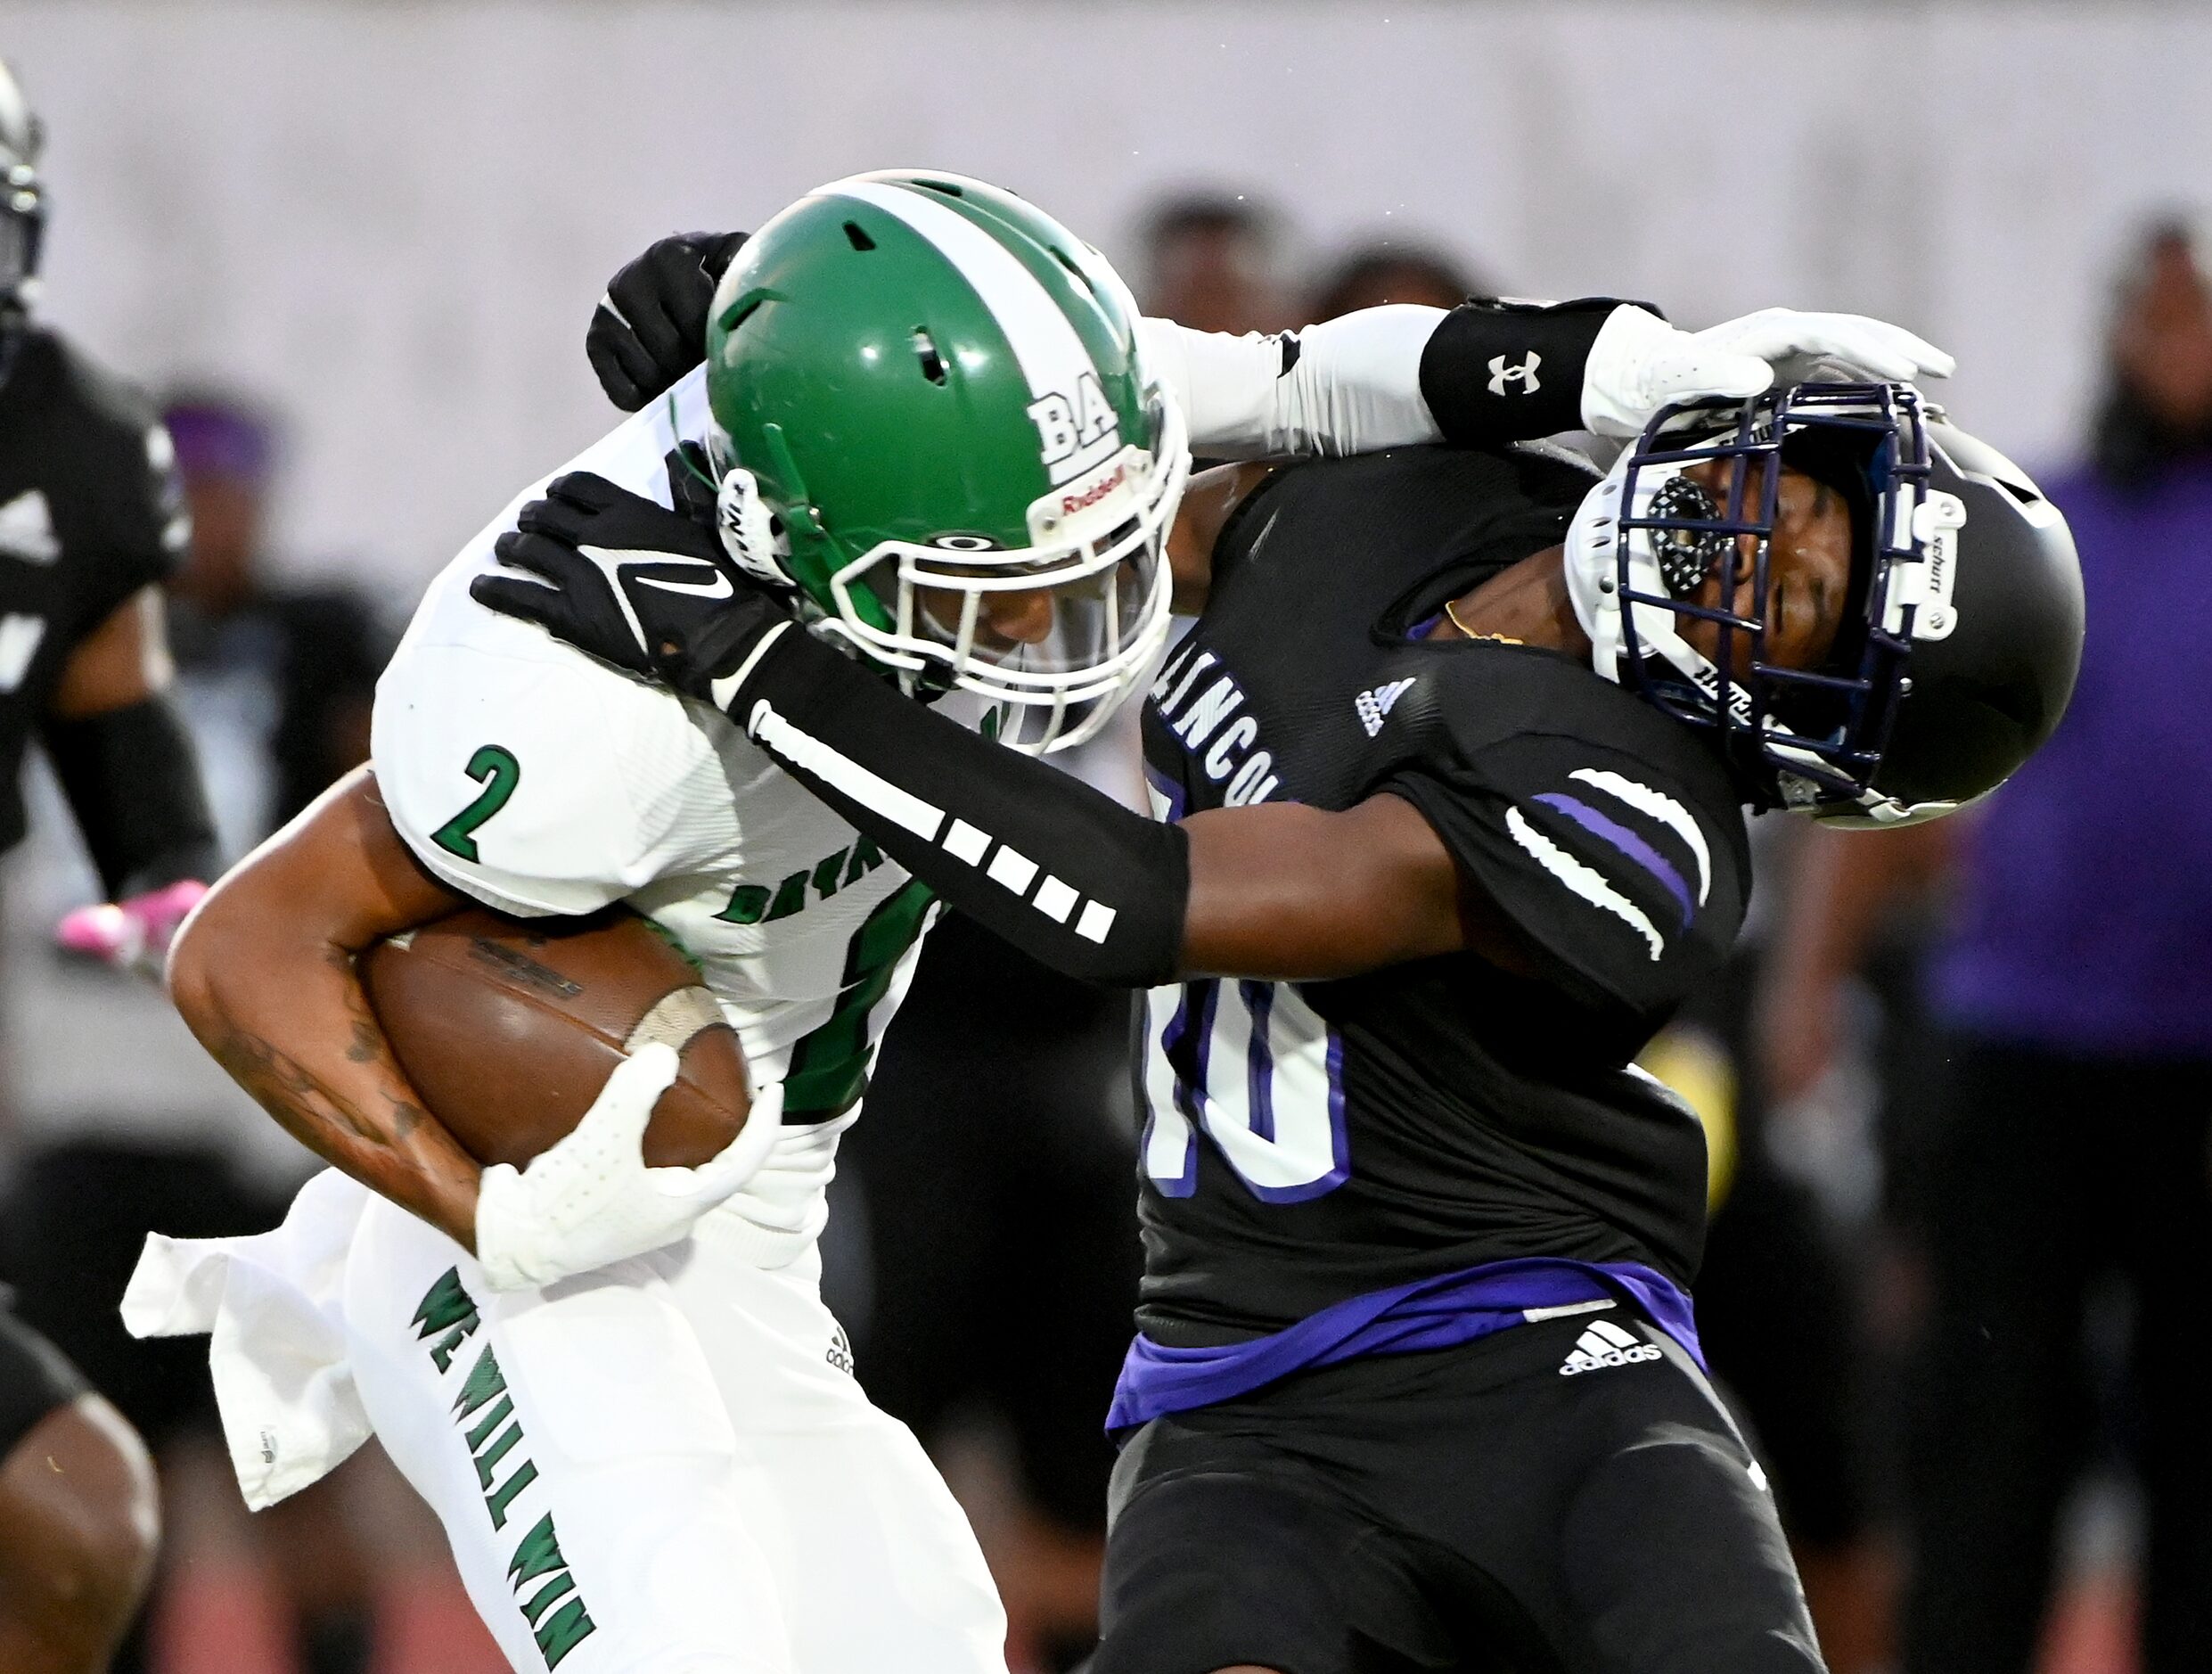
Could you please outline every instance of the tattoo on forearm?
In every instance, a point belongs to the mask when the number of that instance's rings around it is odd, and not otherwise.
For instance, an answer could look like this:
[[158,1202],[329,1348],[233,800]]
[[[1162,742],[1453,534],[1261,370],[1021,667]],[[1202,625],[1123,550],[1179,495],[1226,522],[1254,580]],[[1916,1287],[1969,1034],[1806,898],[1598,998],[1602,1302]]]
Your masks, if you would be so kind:
[[383,1042],[374,1025],[364,1020],[356,1020],[352,1026],[352,1040],[347,1050],[347,1057],[351,1063],[363,1063],[373,1062],[383,1054]]
[[[225,1071],[297,1137],[321,1153],[316,1137],[333,1124],[369,1145],[383,1145],[400,1136],[393,1127],[374,1122],[304,1066],[259,1036],[233,1027],[212,1049]],[[348,1058],[363,1063],[349,1048]]]
[[[315,1153],[383,1189],[424,1169],[444,1184],[467,1186],[465,1159],[440,1155],[438,1146],[426,1153],[414,1143],[428,1113],[412,1103],[387,1093],[381,1115],[361,1105],[262,1036],[225,1017],[220,1037],[208,1045],[225,1071],[291,1135]],[[390,1061],[378,1040],[366,1054],[360,1053],[361,1037],[345,1053],[349,1062]]]

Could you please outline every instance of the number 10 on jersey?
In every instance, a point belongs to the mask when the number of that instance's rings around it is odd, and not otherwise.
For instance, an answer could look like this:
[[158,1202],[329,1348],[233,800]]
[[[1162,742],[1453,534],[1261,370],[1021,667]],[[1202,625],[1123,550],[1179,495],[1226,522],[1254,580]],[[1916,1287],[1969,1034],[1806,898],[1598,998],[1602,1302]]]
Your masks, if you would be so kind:
[[1150,1110],[1143,1142],[1146,1171],[1159,1191],[1168,1196],[1187,1196],[1196,1189],[1198,1134],[1202,1132],[1249,1189],[1264,1202],[1296,1202],[1322,1195],[1339,1186],[1349,1172],[1345,1128],[1341,1038],[1290,985],[1249,981],[1208,980],[1151,991],[1145,1091]]

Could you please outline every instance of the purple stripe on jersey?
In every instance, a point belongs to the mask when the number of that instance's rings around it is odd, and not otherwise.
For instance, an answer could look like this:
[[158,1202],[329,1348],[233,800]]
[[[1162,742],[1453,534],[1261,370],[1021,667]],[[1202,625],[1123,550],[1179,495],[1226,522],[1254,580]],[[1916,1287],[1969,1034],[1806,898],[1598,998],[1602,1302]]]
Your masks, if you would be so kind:
[[[1163,1195],[1180,1198],[1194,1194],[1197,1183],[1197,1123],[1185,1114],[1186,1131],[1182,1165],[1177,1176],[1170,1178],[1151,1174],[1152,1184]],[[1163,1030],[1157,1049],[1173,1071],[1173,1055],[1190,1023],[1192,989],[1188,984],[1180,989],[1176,1008]],[[1154,1132],[1160,1112],[1152,1108],[1149,1072],[1143,1082],[1146,1095],[1146,1119],[1140,1144],[1140,1156],[1150,1161]],[[1171,1114],[1184,1112],[1186,1104],[1184,1084],[1178,1072],[1169,1096],[1173,1107]],[[1150,1027],[1149,1005],[1146,1013],[1146,1027]]]
[[1182,1013],[1186,1020],[1185,1035],[1178,1036],[1177,1042],[1195,1036],[1191,1053],[1192,1073],[1188,1079],[1177,1076],[1177,1102],[1195,1129],[1205,1126],[1205,1090],[1208,1083],[1211,1048],[1220,985],[1219,980],[1206,980],[1186,985]]
[[1244,981],[1238,985],[1249,1018],[1250,1035],[1248,1054],[1249,1087],[1248,1094],[1251,1132],[1258,1138],[1273,1141],[1276,1135],[1273,1104],[1274,1066],[1269,1032],[1274,991],[1272,983]]
[[1169,1348],[1138,1334],[1125,1359],[1105,1427],[1111,1432],[1129,1429],[1167,1414],[1199,1408],[1241,1397],[1299,1371],[1373,1355],[1455,1347],[1525,1323],[1527,1311],[1605,1301],[1624,1301],[1641,1311],[1704,1366],[1691,1298],[1680,1286],[1652,1268],[1633,1262],[1594,1264],[1540,1256],[1492,1263],[1347,1299],[1278,1332],[1246,1342],[1210,1348]]
[[1688,886],[1677,869],[1640,836],[1580,800],[1568,793],[1552,792],[1537,795],[1534,800],[1557,809],[1650,873],[1677,901],[1685,927],[1693,917],[1693,899]]

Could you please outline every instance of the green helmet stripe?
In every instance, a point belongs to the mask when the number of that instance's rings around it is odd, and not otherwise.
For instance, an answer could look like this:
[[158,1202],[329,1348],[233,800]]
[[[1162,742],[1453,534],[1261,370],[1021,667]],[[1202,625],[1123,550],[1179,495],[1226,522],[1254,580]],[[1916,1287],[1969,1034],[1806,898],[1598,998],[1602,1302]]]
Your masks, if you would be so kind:
[[[1078,414],[1086,384],[1096,390],[1101,371],[1069,319],[1064,306],[1027,267],[980,226],[922,191],[873,181],[848,179],[823,190],[864,201],[897,218],[935,247],[973,290],[1012,349],[1033,398],[1040,402],[1057,397]],[[1066,482],[1110,456],[1129,439],[1120,434],[1118,413],[1114,426],[1086,446],[1049,462],[1052,481]]]

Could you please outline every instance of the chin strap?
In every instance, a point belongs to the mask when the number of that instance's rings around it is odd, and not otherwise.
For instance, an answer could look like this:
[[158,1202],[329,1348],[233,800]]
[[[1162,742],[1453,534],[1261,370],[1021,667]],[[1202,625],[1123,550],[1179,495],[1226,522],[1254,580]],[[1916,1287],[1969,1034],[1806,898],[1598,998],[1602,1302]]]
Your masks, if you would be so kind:
[[739,465],[724,472],[717,490],[716,520],[723,547],[738,568],[756,579],[776,588],[789,588],[792,584],[784,562],[788,553],[776,516],[762,497],[755,473]]

